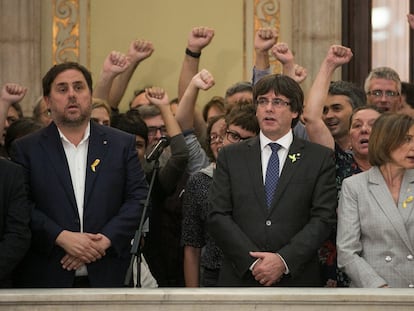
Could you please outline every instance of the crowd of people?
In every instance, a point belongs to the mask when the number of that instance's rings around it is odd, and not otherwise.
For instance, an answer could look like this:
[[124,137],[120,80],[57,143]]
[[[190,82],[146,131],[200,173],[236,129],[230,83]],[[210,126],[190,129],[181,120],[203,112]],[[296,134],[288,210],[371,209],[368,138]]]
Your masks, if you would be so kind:
[[[1,134],[0,188],[0,287],[28,288],[109,287],[135,286],[150,287],[277,286],[300,287],[414,287],[414,130],[414,85],[400,80],[398,73],[390,67],[372,68],[362,87],[348,81],[332,81],[334,71],[354,58],[350,48],[339,45],[330,46],[306,98],[300,84],[307,76],[307,70],[299,64],[286,43],[279,42],[276,29],[260,28],[254,36],[255,60],[251,82],[238,80],[223,94],[217,94],[202,105],[197,103],[198,93],[214,88],[214,77],[208,70],[199,68],[202,50],[214,41],[214,30],[208,27],[195,27],[190,32],[178,82],[178,92],[172,99],[161,86],[149,85],[135,91],[126,112],[119,111],[119,105],[139,64],[152,55],[154,48],[149,40],[133,40],[126,53],[114,51],[107,56],[95,86],[87,68],[73,61],[55,65],[42,77],[43,94],[35,104],[32,116],[23,116],[20,104],[28,89],[16,83],[5,83],[0,90],[0,130]],[[269,58],[272,54],[282,65],[282,73],[271,73]],[[137,253],[131,253],[134,238],[139,240]],[[133,278],[127,278],[135,255]],[[409,25],[414,29],[414,15],[408,14]],[[144,223],[141,235],[135,236],[140,223]]]

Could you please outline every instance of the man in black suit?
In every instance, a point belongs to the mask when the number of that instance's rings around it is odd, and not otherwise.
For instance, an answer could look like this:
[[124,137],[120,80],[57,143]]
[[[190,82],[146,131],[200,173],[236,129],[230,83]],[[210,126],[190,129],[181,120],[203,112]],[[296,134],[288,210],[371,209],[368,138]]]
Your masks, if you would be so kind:
[[31,216],[32,242],[30,250],[16,273],[17,286],[28,287],[122,287],[130,259],[131,241],[142,216],[142,207],[140,202],[147,197],[148,185],[136,154],[135,136],[91,121],[92,93],[92,80],[90,72],[84,67],[76,63],[68,62],[53,66],[43,78],[43,95],[53,121],[49,126],[15,141],[12,150],[12,159],[23,166],[28,176],[30,191],[30,198],[34,205]]
[[[283,75],[268,75],[260,80],[254,87],[254,102],[256,106],[256,114],[261,130],[259,136],[245,141],[222,148],[219,153],[212,186],[210,190],[210,212],[208,218],[208,229],[218,245],[223,250],[224,260],[220,273],[218,286],[321,286],[317,251],[329,234],[335,219],[335,211],[337,204],[335,182],[335,167],[332,151],[324,147],[295,137],[292,133],[292,129],[298,121],[303,109],[303,93],[299,85],[292,79]],[[269,171],[277,165],[275,190],[267,190],[267,186],[272,181],[266,177],[269,159],[275,155],[279,160],[269,166]],[[279,150],[272,151],[269,143],[277,143]],[[266,190],[269,196],[267,201]]]
[[24,180],[24,176],[22,168],[14,163],[6,159],[0,158],[0,249],[0,288],[11,287],[11,276],[14,269],[29,249],[31,234],[29,226],[30,216],[30,207]]

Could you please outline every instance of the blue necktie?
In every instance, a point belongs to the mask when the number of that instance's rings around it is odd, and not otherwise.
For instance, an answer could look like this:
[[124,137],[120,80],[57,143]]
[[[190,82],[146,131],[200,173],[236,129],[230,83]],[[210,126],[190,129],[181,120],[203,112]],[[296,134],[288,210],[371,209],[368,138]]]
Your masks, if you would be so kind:
[[270,143],[269,145],[272,150],[272,153],[269,159],[267,167],[265,182],[265,186],[266,200],[268,208],[270,208],[273,198],[274,193],[278,183],[279,177],[279,162],[278,151],[281,146],[276,143]]

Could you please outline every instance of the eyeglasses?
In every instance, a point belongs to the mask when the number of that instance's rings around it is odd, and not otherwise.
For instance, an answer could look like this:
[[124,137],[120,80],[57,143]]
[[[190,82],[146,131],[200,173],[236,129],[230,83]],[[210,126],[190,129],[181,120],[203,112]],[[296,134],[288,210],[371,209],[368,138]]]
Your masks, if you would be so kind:
[[399,95],[399,93],[394,91],[388,91],[390,90],[385,91],[379,90],[375,90],[367,92],[367,95],[371,95],[375,97],[383,97],[385,93],[385,97],[395,97]]
[[149,127],[148,128],[148,134],[149,138],[150,136],[152,137],[156,135],[159,130],[162,137],[167,135],[167,131],[165,126],[157,127],[151,126]]
[[231,142],[231,143],[235,143],[251,138],[251,136],[247,137],[243,137],[238,133],[236,131],[228,130],[226,132],[226,136],[227,140]]
[[221,136],[217,134],[211,134],[209,138],[209,144],[211,145],[219,143],[222,143],[223,141],[223,136]]
[[272,107],[279,108],[287,106],[291,105],[290,104],[290,102],[288,102],[280,98],[277,98],[269,99],[265,97],[259,97],[257,100],[257,104],[260,106],[264,107],[268,105],[270,102],[272,105]]

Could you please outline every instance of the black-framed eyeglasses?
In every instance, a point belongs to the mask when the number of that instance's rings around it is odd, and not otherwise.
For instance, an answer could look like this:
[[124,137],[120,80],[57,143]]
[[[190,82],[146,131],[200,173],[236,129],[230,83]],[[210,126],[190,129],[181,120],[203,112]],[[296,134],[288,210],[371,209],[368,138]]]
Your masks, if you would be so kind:
[[368,92],[367,91],[367,95],[370,95],[376,97],[383,97],[385,94],[385,97],[395,97],[399,95],[399,93],[394,91],[386,90],[388,91],[377,90],[373,90]]
[[151,137],[156,135],[158,130],[159,131],[160,131],[161,136],[165,136],[167,135],[167,131],[165,126],[158,127],[150,126],[148,128],[148,136]]
[[251,136],[247,137],[242,137],[240,134],[235,131],[229,130],[226,131],[226,136],[227,140],[233,143],[235,143],[251,138]]
[[279,108],[283,107],[291,105],[289,104],[291,103],[280,98],[277,98],[269,99],[265,97],[259,97],[257,100],[257,104],[264,107],[268,105],[270,102],[272,105],[272,107]]
[[211,145],[219,143],[223,143],[223,136],[216,134],[211,134],[209,138],[209,144]]

